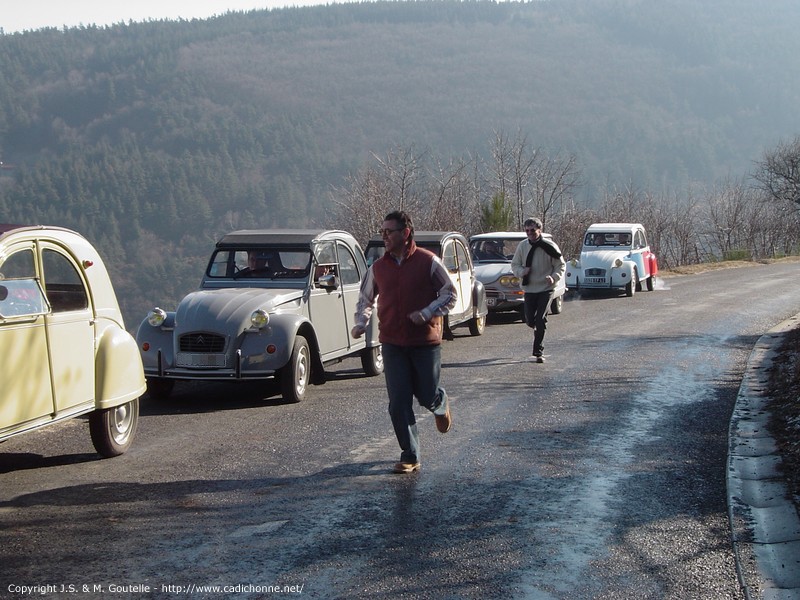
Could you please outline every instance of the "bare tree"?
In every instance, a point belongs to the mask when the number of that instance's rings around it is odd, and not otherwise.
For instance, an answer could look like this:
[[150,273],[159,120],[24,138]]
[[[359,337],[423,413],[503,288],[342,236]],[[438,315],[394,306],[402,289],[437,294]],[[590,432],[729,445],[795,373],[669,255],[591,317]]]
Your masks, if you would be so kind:
[[549,214],[553,211],[562,211],[565,204],[572,201],[574,192],[581,184],[580,175],[576,157],[570,154],[566,155],[559,153],[552,157],[548,157],[544,152],[538,151],[535,154],[534,174],[533,172],[534,182],[532,198],[533,213],[546,225]]
[[329,219],[331,226],[339,226],[349,231],[360,241],[364,243],[374,235],[385,215],[394,210],[407,210],[416,220],[423,206],[420,196],[420,177],[423,172],[412,148],[398,148],[389,152],[384,158],[373,154],[377,164],[372,166],[362,168],[357,174],[348,176],[344,187],[331,189],[331,202],[337,208]]
[[430,177],[431,187],[427,196],[433,199],[428,209],[425,221],[427,228],[435,230],[456,230],[468,235],[472,233],[479,219],[480,206],[473,191],[474,187],[471,177],[471,164],[463,160],[446,164],[437,164]]
[[728,183],[722,187],[714,189],[712,193],[706,200],[705,222],[706,228],[703,235],[711,241],[710,250],[713,254],[724,260],[733,256],[735,250],[744,250],[749,246],[748,240],[753,233],[746,229],[752,229],[753,225],[746,216],[749,211],[748,202],[741,184]]
[[630,181],[625,186],[621,188],[614,186],[606,187],[600,209],[602,220],[606,222],[641,222],[641,206],[644,202],[645,194]]
[[648,243],[658,258],[661,254],[661,245],[670,234],[670,229],[673,217],[672,207],[678,205],[679,201],[676,197],[671,201],[665,194],[657,195],[645,192],[642,204],[636,209],[637,221],[643,224],[647,233]]
[[800,136],[796,136],[793,141],[787,143],[781,142],[775,149],[766,151],[761,161],[756,162],[756,171],[752,176],[758,183],[760,187],[770,198],[780,202],[792,202],[800,209]]
[[694,195],[689,193],[685,199],[681,199],[676,196],[670,199],[665,210],[667,214],[665,226],[659,241],[659,252],[658,257],[660,269],[670,269],[683,265],[699,263],[704,260],[704,252],[698,241],[698,223],[699,217],[698,202]]
[[413,145],[405,148],[399,147],[388,152],[385,159],[373,154],[389,183],[394,195],[396,209],[406,211],[413,215],[420,207],[422,203],[419,196],[414,193],[421,173],[421,162],[426,152],[416,157]]
[[[516,227],[521,228],[526,216],[525,209],[527,202],[525,198],[525,190],[529,186],[540,152],[538,149],[529,150],[527,143],[527,136],[523,136],[518,132],[514,143],[511,149],[511,156],[513,163],[513,180],[514,198],[516,210]],[[544,222],[544,216],[542,218]]]
[[394,198],[387,179],[377,170],[373,167],[362,168],[359,173],[347,177],[345,186],[341,188],[333,188],[331,192],[331,201],[335,208],[328,226],[336,226],[345,229],[354,235],[360,242],[365,243],[376,234],[376,230],[382,222],[384,216],[394,208]]
[[584,234],[589,225],[599,220],[597,213],[591,210],[577,206],[573,199],[563,203],[560,211],[551,213],[546,231],[551,234],[560,247],[565,258],[578,257],[582,248]]
[[490,149],[492,161],[489,165],[490,176],[489,180],[495,182],[489,186],[492,191],[491,197],[499,195],[505,198],[509,197],[508,191],[509,183],[512,178],[513,153],[511,145],[506,134],[502,131],[495,131],[493,142]]

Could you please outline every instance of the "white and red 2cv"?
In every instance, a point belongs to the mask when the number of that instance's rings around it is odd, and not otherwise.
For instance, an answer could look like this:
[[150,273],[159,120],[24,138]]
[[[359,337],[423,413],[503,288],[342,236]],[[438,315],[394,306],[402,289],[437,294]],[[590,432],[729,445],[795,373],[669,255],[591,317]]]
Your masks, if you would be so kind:
[[646,287],[648,291],[654,290],[658,267],[656,255],[651,251],[644,226],[638,223],[596,223],[589,226],[584,236],[581,252],[579,258],[568,261],[566,272],[566,284],[569,290],[579,292],[589,290],[624,290],[629,297]]

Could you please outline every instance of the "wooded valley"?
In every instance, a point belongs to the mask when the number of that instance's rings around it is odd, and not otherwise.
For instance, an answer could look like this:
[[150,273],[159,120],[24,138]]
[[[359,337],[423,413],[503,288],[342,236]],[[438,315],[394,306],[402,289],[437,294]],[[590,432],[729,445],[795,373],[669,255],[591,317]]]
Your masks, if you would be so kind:
[[[493,225],[508,202],[510,226],[517,227],[519,214],[547,215],[547,226],[567,251],[575,248],[583,226],[594,219],[645,220],[666,263],[725,258],[727,253],[784,254],[798,250],[797,213],[789,205],[769,204],[751,179],[765,153],[800,134],[800,5],[792,0],[758,3],[747,1],[556,0],[529,2],[424,0],[371,2],[232,13],[208,20],[164,21],[0,34],[0,221],[60,225],[76,229],[97,245],[109,266],[130,329],[154,303],[170,308],[198,283],[215,240],[231,229],[270,227],[340,227],[364,237],[378,226],[383,210],[402,205],[417,212],[419,226],[461,230],[468,235]],[[741,239],[724,239],[730,220],[762,224],[764,231],[740,230]]]

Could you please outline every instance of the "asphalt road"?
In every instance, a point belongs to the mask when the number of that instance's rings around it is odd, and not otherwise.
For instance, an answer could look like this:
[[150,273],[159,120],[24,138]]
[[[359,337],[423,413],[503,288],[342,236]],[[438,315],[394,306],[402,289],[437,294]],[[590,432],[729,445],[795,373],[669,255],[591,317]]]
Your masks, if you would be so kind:
[[302,404],[284,406],[267,386],[182,385],[168,404],[144,399],[138,435],[129,454],[103,461],[93,451],[84,419],[12,439],[0,446],[0,597],[22,597],[23,586],[46,586],[44,597],[178,598],[269,597],[274,586],[285,586],[283,594],[320,598],[700,598],[743,599],[737,580],[725,492],[728,425],[747,357],[759,335],[800,310],[800,263],[747,267],[662,279],[655,291],[626,296],[570,299],[561,315],[551,315],[543,365],[527,362],[532,334],[522,323],[506,318],[493,319],[482,337],[472,337],[462,328],[443,348],[443,383],[451,396],[454,424],[448,435],[437,433],[432,415],[418,411],[422,436],[422,472],[408,476],[387,472],[400,455],[388,419],[383,378],[364,378],[355,359],[339,364]]

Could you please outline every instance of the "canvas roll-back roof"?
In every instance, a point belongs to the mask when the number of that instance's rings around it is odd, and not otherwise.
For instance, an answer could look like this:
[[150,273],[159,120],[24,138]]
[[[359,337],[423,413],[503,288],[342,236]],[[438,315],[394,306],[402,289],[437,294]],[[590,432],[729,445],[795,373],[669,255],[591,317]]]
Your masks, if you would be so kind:
[[292,246],[307,246],[314,240],[329,234],[337,234],[342,236],[351,237],[347,232],[336,230],[308,229],[261,229],[257,230],[240,230],[231,232],[223,236],[217,243],[218,248],[224,247],[228,248],[249,247],[265,245]]
[[82,235],[75,231],[70,229],[58,226],[34,225],[6,224],[0,224],[0,239],[1,239],[9,234],[24,231],[56,231],[65,232],[82,237]]

